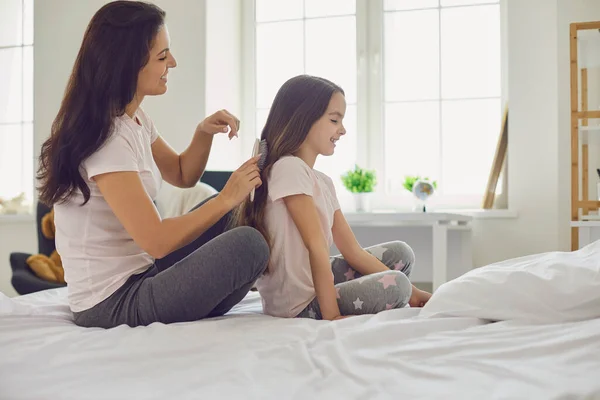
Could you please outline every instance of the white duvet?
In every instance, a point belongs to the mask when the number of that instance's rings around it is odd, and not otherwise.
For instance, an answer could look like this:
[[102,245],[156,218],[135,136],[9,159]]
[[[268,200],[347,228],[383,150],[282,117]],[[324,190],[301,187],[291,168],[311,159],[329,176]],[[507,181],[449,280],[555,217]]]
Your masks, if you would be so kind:
[[[600,291],[586,290],[577,277],[584,275],[590,286],[597,285],[600,245],[596,244],[582,251],[573,253],[554,253],[506,262],[504,271],[496,265],[477,270],[442,286],[423,310],[409,308],[347,319],[336,322],[272,318],[260,314],[260,299],[253,292],[226,317],[190,323],[132,328],[124,326],[109,330],[80,328],[74,325],[66,301],[66,291],[61,289],[11,299],[0,294],[0,399],[437,399],[600,399],[600,320],[596,308]],[[552,284],[559,276],[567,284],[560,286],[563,296],[556,300],[560,311],[551,311],[542,299],[551,298],[559,292]],[[522,289],[537,296],[517,296]],[[554,264],[554,273],[540,266]],[[515,274],[525,274],[526,279],[516,279]]]

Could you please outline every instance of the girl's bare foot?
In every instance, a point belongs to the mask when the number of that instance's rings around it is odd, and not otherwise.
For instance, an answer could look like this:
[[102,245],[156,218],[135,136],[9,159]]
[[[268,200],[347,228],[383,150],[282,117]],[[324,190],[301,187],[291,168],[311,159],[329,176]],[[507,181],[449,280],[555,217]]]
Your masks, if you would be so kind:
[[429,300],[432,295],[428,292],[418,289],[413,285],[411,298],[409,300],[409,305],[412,307],[423,307]]

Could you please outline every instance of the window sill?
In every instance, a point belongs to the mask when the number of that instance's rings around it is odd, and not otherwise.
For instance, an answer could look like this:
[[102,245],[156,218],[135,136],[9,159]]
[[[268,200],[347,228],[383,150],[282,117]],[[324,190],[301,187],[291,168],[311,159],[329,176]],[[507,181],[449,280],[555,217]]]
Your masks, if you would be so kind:
[[518,214],[516,211],[508,209],[446,209],[442,210],[436,210],[439,212],[445,212],[466,215],[470,216],[474,219],[514,219],[518,218]]
[[12,224],[21,223],[31,223],[35,222],[35,215],[28,213],[23,214],[0,214],[0,225]]
[[[343,210],[347,220],[350,222],[377,221],[400,222],[398,218],[407,220],[405,222],[416,220],[426,221],[427,220],[444,220],[464,222],[468,220],[501,219],[515,219],[519,216],[516,211],[505,209],[437,209],[428,211],[425,213],[396,210],[375,209],[371,212],[356,212],[352,210]],[[459,216],[468,217],[464,221]]]

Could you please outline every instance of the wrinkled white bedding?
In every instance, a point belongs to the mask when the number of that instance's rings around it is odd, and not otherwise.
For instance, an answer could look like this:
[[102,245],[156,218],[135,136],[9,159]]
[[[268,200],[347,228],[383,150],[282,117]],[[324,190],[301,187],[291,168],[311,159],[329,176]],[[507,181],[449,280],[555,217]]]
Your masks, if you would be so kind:
[[[487,300],[485,285],[498,286],[498,268],[492,267],[486,279],[485,268],[466,280],[470,284],[478,279],[476,294],[461,297],[458,281],[443,285],[424,310],[408,308],[334,322],[293,319],[278,319],[261,315],[260,298],[253,292],[227,316],[198,322],[133,328],[123,326],[109,330],[80,328],[74,325],[67,305],[65,288],[11,299],[0,294],[0,399],[345,399],[508,399],[600,399],[600,319],[579,313],[575,321],[545,319],[544,323],[528,321],[525,314],[539,312],[529,304],[526,310],[519,310],[521,301],[513,300],[499,312],[492,310],[476,313],[472,310],[500,305]],[[502,315],[510,320],[493,323],[474,317],[489,318]],[[529,279],[530,284],[544,296],[543,287]],[[591,295],[583,303],[595,305],[595,297]],[[551,315],[568,315],[569,306],[559,312]],[[562,299],[566,305],[576,300]],[[471,307],[478,300],[482,307]]]

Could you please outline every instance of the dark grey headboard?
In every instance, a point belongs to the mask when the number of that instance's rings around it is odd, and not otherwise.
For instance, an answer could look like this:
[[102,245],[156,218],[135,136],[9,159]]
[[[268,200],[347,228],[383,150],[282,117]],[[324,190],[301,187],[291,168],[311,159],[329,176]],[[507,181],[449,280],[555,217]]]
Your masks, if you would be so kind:
[[233,171],[205,171],[200,180],[202,182],[211,186],[220,192],[222,190]]

